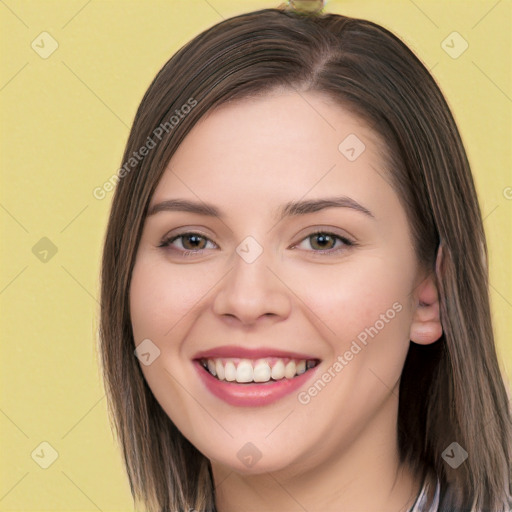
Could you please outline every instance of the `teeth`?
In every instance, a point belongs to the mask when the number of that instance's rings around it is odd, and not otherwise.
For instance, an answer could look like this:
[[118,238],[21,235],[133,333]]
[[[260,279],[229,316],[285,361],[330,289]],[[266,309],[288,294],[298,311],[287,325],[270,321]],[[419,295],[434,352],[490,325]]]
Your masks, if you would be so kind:
[[236,379],[236,368],[233,362],[229,361],[228,361],[225,366],[225,379],[228,381],[235,381]]
[[[224,380],[225,378],[225,370],[224,366],[220,360],[216,360],[215,365],[216,373],[209,372],[211,373],[215,376],[217,376],[219,380]],[[210,360],[207,361],[210,362]]]
[[274,366],[271,371],[271,375],[274,380],[279,380],[285,377],[285,366],[282,360],[279,360]]
[[241,361],[238,365],[236,371],[236,381],[240,383],[245,383],[253,381],[253,373],[254,373],[252,365],[249,361]]
[[269,364],[265,361],[258,361],[255,366],[253,372],[254,378],[254,382],[266,382],[270,380],[271,376],[271,370]]
[[289,361],[285,367],[285,377],[289,379],[294,377],[296,374],[296,366],[294,362],[293,361]]
[[231,382],[245,383],[256,382],[263,383],[272,380],[276,381],[284,378],[291,379],[304,373],[311,368],[314,368],[317,364],[317,360],[295,360],[275,358],[253,360],[245,359],[229,359],[205,359],[201,360],[202,365],[208,370],[210,374],[216,377],[220,380],[225,380]]
[[214,361],[210,359],[209,359],[207,363],[208,369],[210,373],[214,376],[218,375],[217,374],[216,369],[216,365]]

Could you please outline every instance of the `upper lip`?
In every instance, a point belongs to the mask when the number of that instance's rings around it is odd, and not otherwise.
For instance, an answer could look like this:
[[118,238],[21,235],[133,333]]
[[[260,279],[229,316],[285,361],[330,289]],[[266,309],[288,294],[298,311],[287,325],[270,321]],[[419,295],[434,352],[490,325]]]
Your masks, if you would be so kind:
[[267,348],[263,347],[254,349],[238,346],[230,346],[226,345],[213,348],[209,350],[197,352],[192,359],[200,359],[229,358],[258,359],[268,357],[274,357],[295,359],[302,360],[310,360],[314,359],[318,360],[320,358],[308,354],[282,350],[275,348]]

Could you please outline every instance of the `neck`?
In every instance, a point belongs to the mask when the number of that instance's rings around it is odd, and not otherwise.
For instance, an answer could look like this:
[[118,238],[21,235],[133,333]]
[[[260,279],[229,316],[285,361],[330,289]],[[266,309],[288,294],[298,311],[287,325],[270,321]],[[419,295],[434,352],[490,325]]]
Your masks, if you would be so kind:
[[354,439],[350,444],[331,451],[329,456],[306,467],[303,460],[283,470],[249,475],[237,473],[225,466],[211,463],[216,490],[216,512],[241,512],[258,511],[271,512],[315,510],[326,512],[406,512],[413,504],[420,490],[420,483],[407,467],[399,463],[396,429],[398,401],[394,394],[390,398]]

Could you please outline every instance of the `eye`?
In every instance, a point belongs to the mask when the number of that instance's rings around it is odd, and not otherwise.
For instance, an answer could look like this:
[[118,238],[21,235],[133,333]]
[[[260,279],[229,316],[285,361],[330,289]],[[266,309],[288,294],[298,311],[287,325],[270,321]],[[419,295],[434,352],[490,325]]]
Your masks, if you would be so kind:
[[[207,248],[208,243],[212,244],[214,249],[218,247],[209,238],[197,232],[187,232],[164,238],[158,247],[163,248],[167,247],[187,257],[200,253]],[[356,245],[354,242],[345,237],[326,231],[317,231],[310,234],[294,247],[298,247],[305,242],[309,241],[314,253],[325,254],[329,254],[336,253],[345,248]],[[176,241],[180,241],[180,247],[174,245]]]
[[[209,242],[216,247],[214,243],[207,237],[195,232],[186,232],[166,238],[162,241],[158,247],[168,247],[183,253],[184,256],[188,256],[192,253],[201,253],[206,248],[205,245]],[[174,242],[180,240],[181,242],[181,248],[175,248]]]
[[[313,252],[324,254],[336,253],[347,247],[353,246],[356,244],[348,239],[348,238],[325,231],[317,231],[312,233],[302,240],[298,247],[304,242],[309,241],[310,245],[313,249]],[[336,244],[337,242],[340,242],[337,247]]]

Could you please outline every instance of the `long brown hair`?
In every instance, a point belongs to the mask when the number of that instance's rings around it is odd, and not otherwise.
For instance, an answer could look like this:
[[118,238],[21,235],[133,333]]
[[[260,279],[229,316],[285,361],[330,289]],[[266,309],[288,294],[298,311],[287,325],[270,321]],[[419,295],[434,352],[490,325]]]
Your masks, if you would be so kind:
[[[322,92],[360,116],[382,137],[388,173],[410,220],[418,260],[437,276],[443,334],[438,342],[424,347],[411,342],[400,383],[397,433],[401,460],[409,465],[419,478],[441,482],[443,510],[505,510],[511,487],[511,420],[508,398],[495,351],[488,294],[487,250],[481,216],[468,160],[450,109],[429,71],[403,42],[385,28],[369,21],[325,13],[307,15],[279,8],[260,10],[227,19],[198,35],[181,49],[163,66],[149,87],[140,104],[128,140],[111,209],[104,247],[101,278],[100,354],[111,420],[120,442],[134,500],[150,511],[214,511],[215,496],[210,463],[177,429],[151,393],[135,355],[129,308],[130,279],[148,204],[167,164],[186,135],[204,114],[224,103],[266,93],[276,88]],[[455,441],[470,454],[464,464],[454,470],[442,459],[442,452]],[[141,159],[129,160],[143,146],[150,148]],[[439,266],[435,265],[439,247],[443,247]]]

